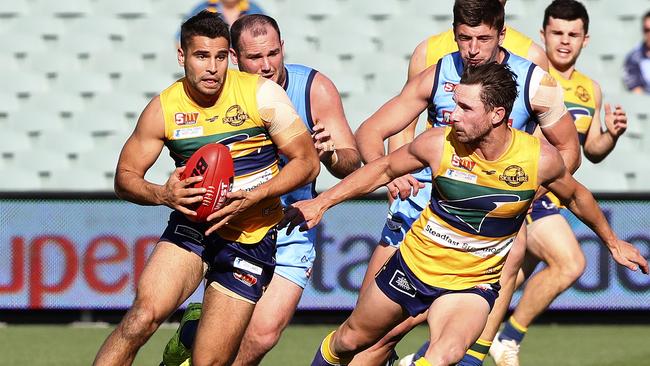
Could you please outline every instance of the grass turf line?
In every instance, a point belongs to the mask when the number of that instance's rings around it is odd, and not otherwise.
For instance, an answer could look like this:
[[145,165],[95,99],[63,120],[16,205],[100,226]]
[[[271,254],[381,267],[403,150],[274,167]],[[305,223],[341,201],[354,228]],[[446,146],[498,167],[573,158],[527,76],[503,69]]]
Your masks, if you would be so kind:
[[[545,366],[554,364],[566,366],[609,366],[633,364],[644,364],[650,357],[650,351],[647,347],[647,338],[650,333],[650,326],[595,326],[543,325],[531,327],[521,348],[521,364],[528,366]],[[51,365],[90,365],[97,350],[111,329],[83,328],[75,328],[67,326],[22,326],[11,325],[0,329],[0,351],[2,355],[1,364],[42,366]],[[288,328],[276,348],[269,353],[261,365],[273,366],[303,366],[309,364],[318,345],[322,339],[334,326],[293,325]],[[148,343],[140,350],[134,365],[156,365],[160,362],[163,347],[175,330],[163,328],[157,331]],[[398,352],[401,356],[415,351],[427,335],[427,327],[418,327],[407,336],[398,346]],[[484,365],[493,366],[493,362],[490,360]]]

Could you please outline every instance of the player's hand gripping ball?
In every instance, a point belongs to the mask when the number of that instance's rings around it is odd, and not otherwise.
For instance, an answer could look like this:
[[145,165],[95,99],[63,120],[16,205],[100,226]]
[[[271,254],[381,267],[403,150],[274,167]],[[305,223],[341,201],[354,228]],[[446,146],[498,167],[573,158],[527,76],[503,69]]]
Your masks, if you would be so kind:
[[186,163],[186,167],[180,179],[201,175],[203,180],[192,185],[191,188],[199,188],[204,187],[207,191],[203,196],[203,200],[189,207],[198,214],[195,216],[186,216],[191,220],[197,222],[205,222],[209,215],[223,207],[226,202],[226,194],[232,190],[234,175],[234,164],[229,149],[224,145],[217,143],[210,143],[198,149],[190,158]]

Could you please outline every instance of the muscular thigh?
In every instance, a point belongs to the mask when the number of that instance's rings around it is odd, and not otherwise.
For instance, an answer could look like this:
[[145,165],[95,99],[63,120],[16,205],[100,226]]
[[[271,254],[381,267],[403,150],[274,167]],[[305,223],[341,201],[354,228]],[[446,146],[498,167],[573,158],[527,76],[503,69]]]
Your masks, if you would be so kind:
[[527,247],[529,252],[550,265],[556,264],[560,264],[566,261],[574,261],[581,260],[583,256],[581,249],[569,225],[562,215],[557,214],[544,217],[528,225],[528,236]]
[[165,313],[169,313],[174,310],[191,295],[201,282],[204,270],[204,265],[200,257],[194,253],[169,242],[162,241],[157,244],[147,262],[138,282],[136,293],[136,302],[145,302]]
[[430,329],[432,343],[441,340],[447,341],[454,339],[468,347],[479,337],[487,321],[487,318],[490,311],[490,305],[484,298],[476,294],[470,293],[452,293],[440,297],[434,301],[429,310],[428,321]]
[[303,289],[291,281],[279,275],[275,274],[264,294],[258,302],[256,306],[249,326],[249,330],[255,333],[262,332],[281,332],[287,325],[292,318],[302,294]]

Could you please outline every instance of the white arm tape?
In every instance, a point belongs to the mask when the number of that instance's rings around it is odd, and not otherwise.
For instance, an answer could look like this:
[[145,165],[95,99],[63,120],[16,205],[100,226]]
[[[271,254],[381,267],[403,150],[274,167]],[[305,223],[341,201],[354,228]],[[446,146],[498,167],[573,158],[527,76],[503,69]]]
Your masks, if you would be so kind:
[[564,101],[564,95],[563,88],[547,73],[537,66],[531,76],[529,93],[530,97],[530,103],[533,109],[538,111],[541,109],[543,112],[538,113],[537,117],[541,128],[549,127],[555,124],[567,111]]

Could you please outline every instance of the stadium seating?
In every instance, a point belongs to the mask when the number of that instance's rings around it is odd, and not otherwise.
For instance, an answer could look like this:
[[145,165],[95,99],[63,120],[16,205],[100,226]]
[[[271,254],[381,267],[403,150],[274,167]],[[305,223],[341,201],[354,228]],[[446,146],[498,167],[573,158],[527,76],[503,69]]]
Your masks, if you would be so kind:
[[[0,69],[0,125],[9,131],[9,138],[0,149],[0,172],[13,174],[22,183],[1,182],[0,191],[49,189],[112,190],[110,182],[121,146],[135,125],[137,118],[149,99],[183,74],[175,55],[178,27],[193,3],[175,0],[12,0],[0,2]],[[445,30],[451,25],[453,0],[318,0],[260,0],[260,5],[279,22],[285,42],[286,61],[314,66],[330,77],[341,92],[347,117],[354,129],[383,103],[400,91],[406,78],[409,56],[418,43],[430,35]],[[615,151],[600,165],[584,163],[578,175],[591,189],[605,191],[650,191],[650,183],[645,162],[650,154],[648,96],[628,95],[620,81],[624,55],[641,40],[640,17],[650,6],[647,0],[618,1],[614,7],[609,0],[584,0],[591,16],[590,41],[577,67],[602,85],[605,102],[620,103],[628,113],[630,122],[627,133],[621,138]],[[516,0],[506,6],[507,23],[537,41],[547,0]],[[168,156],[162,156],[149,174],[162,183],[173,167]],[[78,183],[66,181],[69,170],[79,166],[85,167]],[[320,191],[337,181],[325,171],[316,185]],[[27,161],[38,161],[38,166],[31,166]]]

